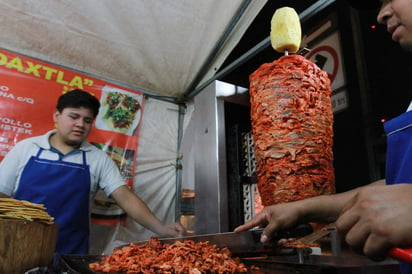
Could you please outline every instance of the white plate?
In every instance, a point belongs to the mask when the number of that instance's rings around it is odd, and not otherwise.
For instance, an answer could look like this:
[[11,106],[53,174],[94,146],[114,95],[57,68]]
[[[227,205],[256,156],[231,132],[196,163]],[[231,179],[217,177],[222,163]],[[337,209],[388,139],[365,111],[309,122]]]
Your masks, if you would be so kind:
[[119,128],[120,127],[115,127],[110,117],[108,119],[104,117],[108,110],[108,106],[105,102],[109,92],[113,92],[117,93],[124,94],[129,97],[131,97],[139,102],[140,106],[141,107],[142,100],[142,95],[133,93],[116,88],[108,86],[104,86],[102,90],[102,95],[100,101],[101,107],[100,105],[99,113],[96,119],[95,127],[99,129],[113,131],[125,134],[130,136],[134,135],[135,131],[139,124],[141,117],[141,108],[137,111],[134,115],[134,118],[132,122],[129,127],[125,127]]

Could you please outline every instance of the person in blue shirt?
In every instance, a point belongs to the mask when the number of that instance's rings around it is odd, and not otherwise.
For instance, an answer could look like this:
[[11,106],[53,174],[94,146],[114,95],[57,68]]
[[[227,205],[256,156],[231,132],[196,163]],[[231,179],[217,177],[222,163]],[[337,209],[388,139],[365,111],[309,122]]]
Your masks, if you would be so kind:
[[[343,237],[348,245],[357,251],[375,260],[381,260],[385,258],[389,249],[393,247],[412,248],[412,242],[412,107],[412,103],[406,112],[384,124],[387,140],[386,178],[362,187],[338,194],[320,196],[294,202],[270,206],[265,208],[251,220],[234,229],[238,232],[258,226],[265,228],[261,236],[261,242],[267,243],[277,230],[289,228],[303,222],[316,222],[327,223],[336,221],[337,230]],[[393,41],[399,43],[401,47],[407,51],[412,51],[412,0],[381,0],[377,21],[387,26],[387,30],[391,35]],[[402,273],[410,273],[410,265],[401,265]],[[363,5],[367,2],[373,4],[373,0],[358,1]]]
[[47,212],[53,217],[59,228],[56,250],[56,254],[87,254],[89,250],[89,237],[90,209],[96,193],[99,187],[110,197],[132,218],[137,222],[160,236],[181,236],[184,230],[180,223],[165,225],[155,216],[142,199],[129,189],[114,161],[104,152],[86,141],[99,110],[100,103],[98,99],[89,93],[82,90],[72,90],[60,96],[53,117],[56,126],[56,130],[51,130],[44,135],[28,138],[18,143],[13,147],[0,164],[0,197],[11,197],[45,205]]

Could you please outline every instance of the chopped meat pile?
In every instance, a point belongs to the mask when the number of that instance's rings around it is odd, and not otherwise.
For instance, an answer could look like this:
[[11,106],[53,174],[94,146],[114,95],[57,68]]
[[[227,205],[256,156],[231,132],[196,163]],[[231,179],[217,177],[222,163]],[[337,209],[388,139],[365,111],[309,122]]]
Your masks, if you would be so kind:
[[232,258],[230,250],[226,248],[218,248],[214,245],[210,245],[209,242],[195,242],[190,240],[182,241],[177,241],[172,244],[162,244],[156,237],[152,237],[150,241],[143,245],[130,244],[119,249],[114,249],[112,255],[104,257],[101,261],[90,263],[89,268],[94,271],[107,272],[138,273],[186,273],[190,274],[195,273],[232,273],[247,272],[247,269],[243,263],[240,263],[238,258]]
[[288,202],[324,194],[330,194],[335,192],[333,161],[333,114],[332,110],[330,81],[326,73],[313,63],[300,55],[286,55],[271,63],[262,64],[249,78],[250,86],[251,116],[258,183],[258,187],[264,206]]

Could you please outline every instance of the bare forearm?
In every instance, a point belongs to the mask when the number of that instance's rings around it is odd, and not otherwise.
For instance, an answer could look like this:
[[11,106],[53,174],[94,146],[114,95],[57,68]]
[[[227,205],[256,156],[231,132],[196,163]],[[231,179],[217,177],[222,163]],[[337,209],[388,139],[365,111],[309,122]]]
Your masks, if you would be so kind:
[[303,204],[300,206],[301,210],[301,220],[309,222],[332,222],[336,220],[340,214],[340,213],[346,202],[350,200],[355,194],[357,190],[355,189],[350,191],[342,193],[330,195],[324,195],[299,201]]
[[113,192],[112,196],[118,204],[128,215],[130,217],[143,226],[148,229],[160,235],[163,234],[162,227],[163,229],[163,225],[161,222],[153,213],[143,201],[136,195],[127,189],[121,189],[125,187],[121,187]]
[[380,185],[385,185],[385,181],[386,180],[382,179],[365,186],[356,188],[345,192],[331,195],[324,195],[304,200],[302,200],[303,205],[300,207],[303,209],[301,217],[305,220],[317,222],[331,222],[336,220],[339,216],[346,203],[352,199],[358,192],[361,189],[365,187]]

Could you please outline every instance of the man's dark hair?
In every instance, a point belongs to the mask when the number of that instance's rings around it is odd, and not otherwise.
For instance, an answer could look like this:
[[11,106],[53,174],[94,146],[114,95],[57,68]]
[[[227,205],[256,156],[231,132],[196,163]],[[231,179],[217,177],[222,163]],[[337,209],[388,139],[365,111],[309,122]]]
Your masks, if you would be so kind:
[[83,107],[90,109],[93,113],[93,118],[97,117],[100,106],[100,103],[98,99],[89,93],[85,91],[79,89],[75,89],[67,92],[59,97],[56,108],[61,113],[65,108],[72,107],[74,108]]

